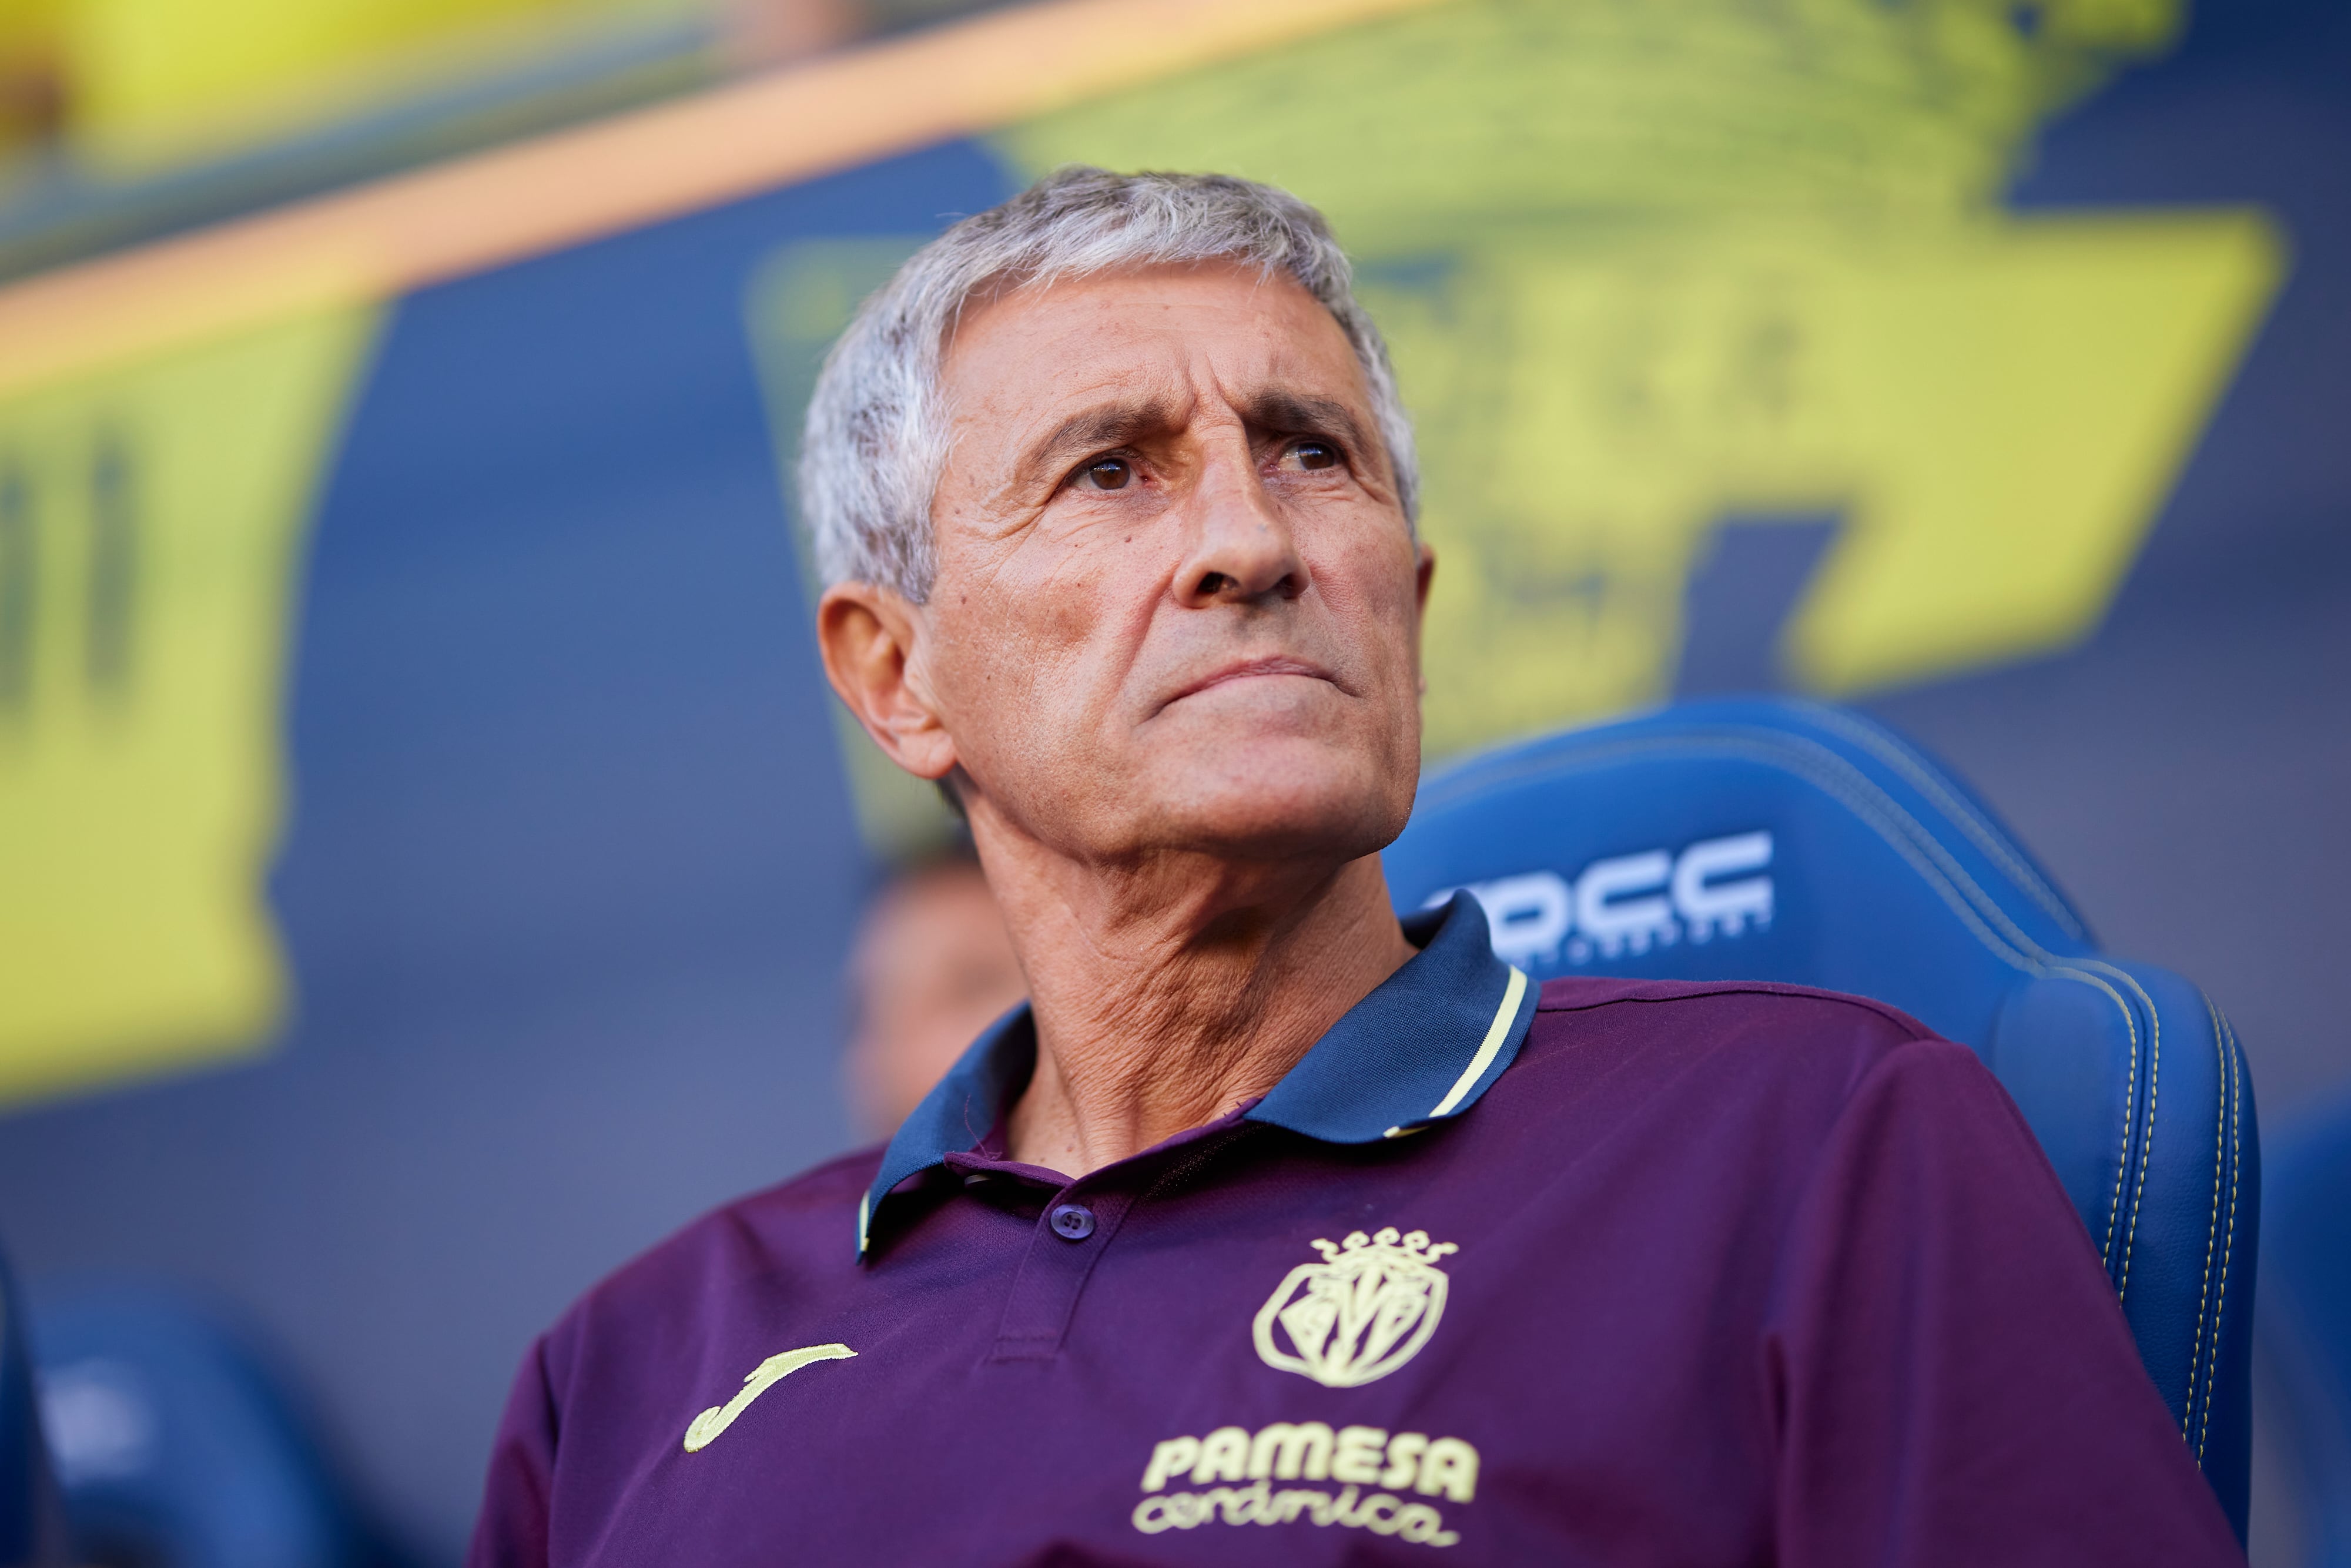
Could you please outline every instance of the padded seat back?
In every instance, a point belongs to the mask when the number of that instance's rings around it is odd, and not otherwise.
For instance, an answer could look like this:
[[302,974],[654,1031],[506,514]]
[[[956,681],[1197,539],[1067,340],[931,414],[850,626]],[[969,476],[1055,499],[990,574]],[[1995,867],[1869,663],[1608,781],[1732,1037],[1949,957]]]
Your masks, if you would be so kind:
[[1571,974],[1777,980],[1886,1000],[1978,1052],[2014,1098],[2051,1160],[2104,1261],[2147,1366],[2242,1539],[2249,1467],[2251,1301],[2258,1217],[2258,1146],[2242,1053],[2225,1019],[2196,987],[2164,969],[2102,956],[2079,913],[1968,789],[1887,729],[1847,710],[1791,700],[1752,699],[1687,704],[1482,755],[1425,780],[1411,824],[1384,858],[1399,906],[1409,911],[1468,886],[1487,908],[1498,952],[1539,980]]
[[87,1285],[37,1295],[31,1319],[50,1445],[69,1523],[82,1551],[105,1562],[169,1563],[178,1568],[374,1568],[392,1560],[340,1484],[303,1415],[273,1368],[208,1310],[168,1289],[122,1283]]

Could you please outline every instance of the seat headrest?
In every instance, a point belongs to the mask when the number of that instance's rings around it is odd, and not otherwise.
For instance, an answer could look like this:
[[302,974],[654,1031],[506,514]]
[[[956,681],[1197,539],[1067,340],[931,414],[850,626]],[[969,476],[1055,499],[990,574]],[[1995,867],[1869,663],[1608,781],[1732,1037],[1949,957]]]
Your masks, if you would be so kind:
[[1905,741],[1857,715],[1800,700],[1746,699],[1686,704],[1608,725],[1511,746],[1468,760],[1425,781],[1411,823],[1384,858],[1399,908],[1416,909],[1467,886],[1488,910],[1498,952],[1539,979],[1579,972],[1664,977],[1774,979],[1865,994],[1898,1006],[1949,1037],[1983,1048],[2005,993],[2057,957],[2092,950],[2086,925],[2027,853],[1968,790]]

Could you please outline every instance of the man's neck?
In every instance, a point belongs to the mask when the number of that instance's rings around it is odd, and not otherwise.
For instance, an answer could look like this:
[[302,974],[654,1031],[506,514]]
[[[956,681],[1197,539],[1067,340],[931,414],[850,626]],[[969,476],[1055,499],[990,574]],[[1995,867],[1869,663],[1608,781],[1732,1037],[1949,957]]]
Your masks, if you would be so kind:
[[[988,845],[983,833],[983,855],[1015,933],[1029,986],[1039,1048],[1035,1075],[1008,1119],[1007,1142],[1013,1159],[1075,1176],[1121,1160],[1268,1092],[1335,1021],[1415,954],[1392,910],[1375,854],[1327,869],[1270,868],[1222,878],[1173,866],[1109,876],[1031,853],[1036,845]],[[1158,895],[1169,886],[1191,890],[1172,901]]]

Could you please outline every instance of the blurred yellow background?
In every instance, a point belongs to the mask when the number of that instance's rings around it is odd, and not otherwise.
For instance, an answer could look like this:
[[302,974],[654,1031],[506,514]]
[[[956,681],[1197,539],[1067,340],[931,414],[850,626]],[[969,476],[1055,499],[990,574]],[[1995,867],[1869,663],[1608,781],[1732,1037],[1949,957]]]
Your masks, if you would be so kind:
[[1633,4],[1460,0],[1048,116],[1001,139],[1028,172],[1067,162],[1236,171],[1285,185],[1322,207],[1356,258],[1417,418],[1426,475],[1426,528],[1441,559],[1428,634],[1428,747],[1436,755],[1662,699],[1673,687],[1687,581],[1726,517],[1832,514],[1842,525],[1784,633],[1782,674],[1800,688],[1839,695],[2067,645],[2095,624],[2280,281],[2282,242],[2254,212],[2011,215],[1999,199],[2041,125],[2129,62],[2168,47],[2182,18],[2173,0],[2071,0],[2032,9],[1974,1]]
[[5,124],[19,144],[51,129],[82,155],[116,168],[146,169],[214,156],[389,104],[455,78],[512,66],[582,38],[642,30],[709,12],[709,0],[0,0],[0,71],[12,110]]
[[[2178,40],[2177,0],[1747,4],[1742,0],[1368,0],[1297,17],[1279,37],[1233,6],[1026,7],[874,59],[738,90],[764,121],[712,99],[364,193],[157,252],[155,277],[19,319],[85,323],[89,342],[145,309],[197,311],[141,350],[40,378],[0,402],[0,453],[19,470],[26,559],[74,560],[89,528],[93,442],[114,441],[136,479],[141,573],[121,591],[150,667],[115,696],[85,694],[53,653],[0,758],[3,925],[16,934],[0,1014],[0,1095],[251,1044],[284,1016],[284,970],[261,895],[287,794],[277,724],[297,602],[288,572],[383,309],[402,290],[659,212],[665,175],[858,162],[859,135],[919,144],[937,104],[982,86],[962,111],[1016,183],[1064,162],[1227,170],[1281,183],[1324,208],[1357,261],[1418,419],[1438,578],[1428,617],[1426,748],[1435,757],[1666,699],[1707,632],[1693,587],[1734,534],[1804,520],[1821,553],[1796,570],[1752,682],[1842,696],[2069,647],[2098,625],[2284,275],[2286,246],[2252,208],[2014,212],[2002,197],[2048,122]],[[16,80],[44,59],[57,76],[48,134],[103,162],[199,161],[575,40],[691,22],[784,52],[888,23],[879,9],[795,11],[797,35],[714,0],[4,0]],[[747,279],[747,328],[784,492],[813,369],[858,299],[924,236],[916,232],[792,239]],[[835,714],[852,796],[870,850],[904,856],[949,831],[935,794],[893,771]],[[9,576],[46,641],[74,637],[90,595],[70,571]]]

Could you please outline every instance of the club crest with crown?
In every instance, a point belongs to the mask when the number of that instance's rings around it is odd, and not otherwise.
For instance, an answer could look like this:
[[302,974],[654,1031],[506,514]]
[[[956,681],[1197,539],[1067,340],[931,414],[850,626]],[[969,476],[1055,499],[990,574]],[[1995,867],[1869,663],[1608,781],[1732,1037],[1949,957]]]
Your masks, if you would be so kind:
[[1451,1243],[1432,1244],[1425,1230],[1401,1234],[1391,1226],[1371,1236],[1357,1230],[1337,1244],[1318,1238],[1312,1244],[1323,1260],[1294,1268],[1259,1311],[1254,1322],[1255,1347],[1267,1364],[1334,1388],[1357,1386],[1380,1379],[1411,1359],[1428,1341],[1439,1322],[1447,1297],[1447,1278],[1436,1262],[1459,1249]]

